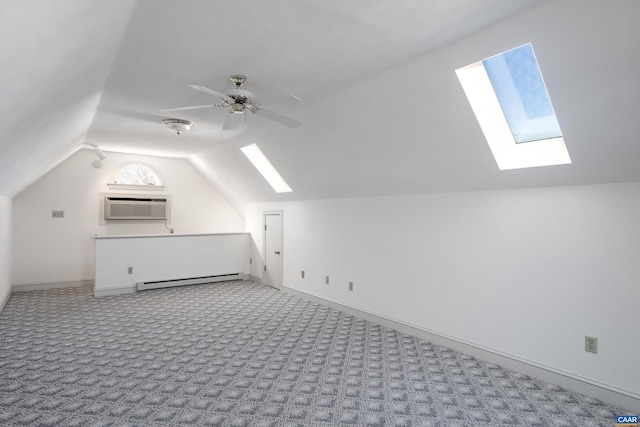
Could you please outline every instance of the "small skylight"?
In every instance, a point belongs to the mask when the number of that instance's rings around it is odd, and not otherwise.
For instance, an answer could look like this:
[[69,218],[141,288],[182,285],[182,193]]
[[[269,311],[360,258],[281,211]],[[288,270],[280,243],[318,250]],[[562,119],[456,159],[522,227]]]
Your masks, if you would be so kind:
[[459,79],[497,163],[500,170],[564,164],[571,163],[564,141],[531,44],[527,44],[456,70]]
[[277,193],[292,192],[292,190],[257,145],[254,143],[241,148],[242,151],[250,161]]

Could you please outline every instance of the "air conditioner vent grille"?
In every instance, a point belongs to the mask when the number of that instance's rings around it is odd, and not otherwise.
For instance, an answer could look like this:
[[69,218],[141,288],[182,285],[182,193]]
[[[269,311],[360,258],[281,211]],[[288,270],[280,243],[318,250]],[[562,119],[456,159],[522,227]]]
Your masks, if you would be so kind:
[[167,219],[167,199],[157,198],[149,199],[114,197],[105,197],[105,219],[110,220],[143,220],[141,219],[153,220],[157,219],[162,220]]

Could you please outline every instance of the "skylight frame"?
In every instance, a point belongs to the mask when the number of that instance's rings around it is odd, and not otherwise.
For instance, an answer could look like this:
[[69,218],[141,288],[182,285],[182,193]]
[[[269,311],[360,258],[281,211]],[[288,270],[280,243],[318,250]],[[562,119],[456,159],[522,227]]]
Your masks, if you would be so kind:
[[500,170],[505,170],[556,165],[570,164],[571,160],[565,144],[563,136],[529,141],[521,143],[517,143],[486,69],[483,60],[455,70],[459,80]]
[[256,169],[271,186],[276,193],[281,193],[292,192],[292,190],[276,169],[260,149],[256,143],[251,144],[240,148],[245,156],[246,156]]

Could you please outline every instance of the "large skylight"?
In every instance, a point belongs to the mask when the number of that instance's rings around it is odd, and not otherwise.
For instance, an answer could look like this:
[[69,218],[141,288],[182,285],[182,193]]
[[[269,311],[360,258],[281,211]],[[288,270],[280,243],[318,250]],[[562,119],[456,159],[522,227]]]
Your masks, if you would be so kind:
[[251,162],[277,193],[292,192],[292,190],[257,145],[254,143],[241,148],[242,151]]
[[566,147],[531,44],[528,44],[459,69],[456,72],[500,170],[572,163]]

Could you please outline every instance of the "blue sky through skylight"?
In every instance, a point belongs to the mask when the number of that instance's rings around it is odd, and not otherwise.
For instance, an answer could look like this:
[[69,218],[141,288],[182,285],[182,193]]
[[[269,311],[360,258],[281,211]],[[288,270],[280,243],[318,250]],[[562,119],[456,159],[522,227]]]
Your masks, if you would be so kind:
[[562,136],[560,129],[539,68],[531,44],[527,44],[482,61],[516,142],[521,143],[553,138]]

